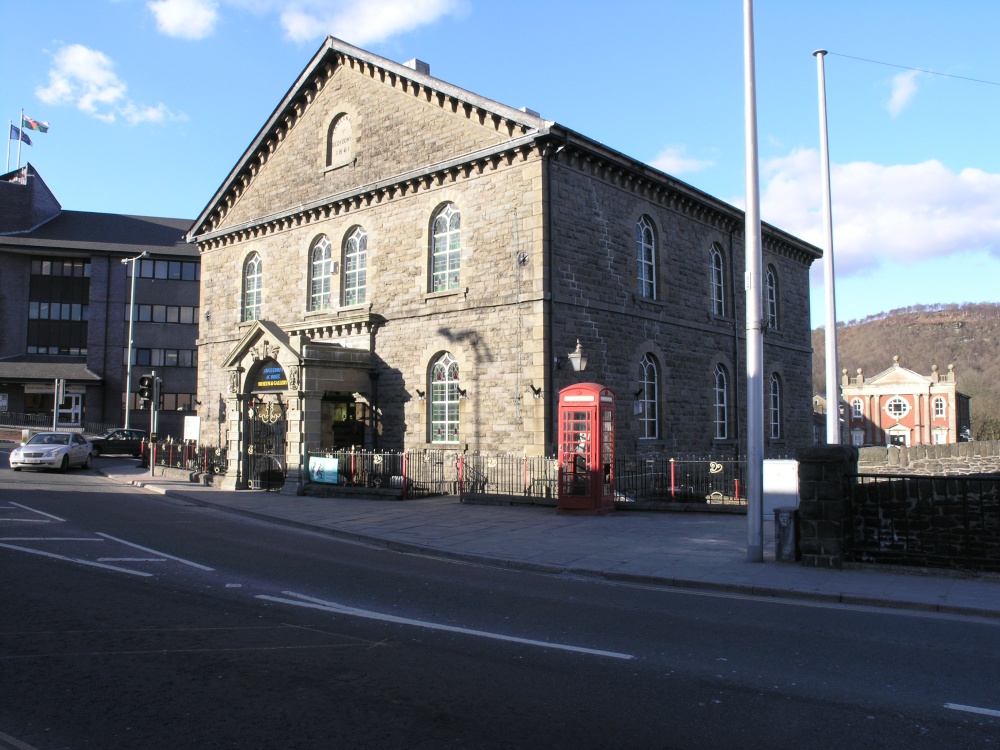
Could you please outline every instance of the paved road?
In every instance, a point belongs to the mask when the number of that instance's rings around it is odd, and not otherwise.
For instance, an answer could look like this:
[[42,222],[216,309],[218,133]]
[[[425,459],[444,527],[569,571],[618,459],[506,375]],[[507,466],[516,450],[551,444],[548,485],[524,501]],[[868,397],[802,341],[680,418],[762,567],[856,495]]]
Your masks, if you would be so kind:
[[1000,734],[1000,718],[953,707],[1000,708],[996,621],[672,590],[485,567],[397,553],[196,507],[182,499],[150,495],[82,471],[63,475],[0,473],[0,686],[0,744],[5,736],[38,748],[281,747],[568,747],[991,747]]

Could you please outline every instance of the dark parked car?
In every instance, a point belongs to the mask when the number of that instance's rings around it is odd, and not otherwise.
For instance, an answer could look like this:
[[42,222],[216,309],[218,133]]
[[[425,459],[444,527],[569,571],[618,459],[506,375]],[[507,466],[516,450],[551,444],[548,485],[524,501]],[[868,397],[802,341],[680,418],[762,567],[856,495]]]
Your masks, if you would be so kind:
[[113,429],[97,436],[91,436],[87,438],[93,447],[93,456],[117,454],[124,454],[137,457],[142,454],[143,442],[149,439],[148,433],[135,429]]

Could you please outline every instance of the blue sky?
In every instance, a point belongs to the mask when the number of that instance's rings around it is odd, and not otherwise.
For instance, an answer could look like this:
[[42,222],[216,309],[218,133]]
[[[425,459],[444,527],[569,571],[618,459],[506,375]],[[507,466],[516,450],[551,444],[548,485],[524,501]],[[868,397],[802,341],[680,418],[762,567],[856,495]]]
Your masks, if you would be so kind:
[[[66,209],[191,218],[196,217],[328,33],[401,63],[415,57],[430,63],[432,75],[513,107],[525,106],[742,208],[744,196],[742,0],[679,0],[598,2],[594,0],[379,0],[39,0],[5,4],[0,117],[16,120],[20,111],[52,125],[48,134],[30,133],[35,146],[22,148],[21,161],[31,160]],[[1000,270],[1000,68],[995,51],[1000,5],[996,0],[756,0],[755,9],[762,219],[822,245],[817,74],[813,50],[825,48],[832,176],[838,319],[846,321],[913,304],[998,301]],[[812,324],[824,324],[822,263],[813,268]],[[11,141],[11,169],[16,163],[17,141]]]

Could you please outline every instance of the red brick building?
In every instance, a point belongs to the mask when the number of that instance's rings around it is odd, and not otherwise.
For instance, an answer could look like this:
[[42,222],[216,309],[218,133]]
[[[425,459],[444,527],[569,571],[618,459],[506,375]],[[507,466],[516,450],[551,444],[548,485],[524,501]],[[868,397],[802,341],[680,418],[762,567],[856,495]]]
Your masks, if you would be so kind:
[[958,391],[953,364],[949,365],[946,374],[939,374],[936,364],[928,377],[901,366],[896,355],[891,367],[872,377],[866,379],[859,368],[856,377],[848,377],[847,368],[843,370],[841,395],[845,407],[849,438],[852,445],[918,445],[954,443],[968,440],[971,427],[969,397]]

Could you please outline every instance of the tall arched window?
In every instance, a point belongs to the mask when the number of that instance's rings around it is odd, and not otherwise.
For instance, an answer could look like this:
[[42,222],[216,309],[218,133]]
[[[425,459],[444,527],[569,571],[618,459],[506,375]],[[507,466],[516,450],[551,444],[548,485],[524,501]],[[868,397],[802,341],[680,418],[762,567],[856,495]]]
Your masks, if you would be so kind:
[[314,241],[310,255],[310,298],[309,309],[313,311],[328,309],[331,304],[330,286],[331,282],[331,243],[325,235],[321,235]]
[[459,369],[458,363],[451,354],[446,352],[433,361],[430,372],[430,430],[432,443],[454,443],[459,441]]
[[366,300],[367,246],[367,235],[363,229],[358,227],[349,236],[344,245],[343,300],[344,306],[363,304]]
[[728,376],[725,368],[720,364],[715,368],[714,379],[714,409],[715,439],[723,440],[728,438]]
[[636,243],[638,292],[641,297],[656,299],[655,258],[655,241],[652,223],[647,217],[642,216],[636,226]]
[[773,266],[769,265],[765,272],[765,310],[767,326],[769,329],[776,330],[779,324],[778,285],[777,274]]
[[772,373],[770,378],[769,393],[769,410],[770,436],[772,440],[782,439],[782,412],[781,385],[779,377],[776,373]]
[[648,353],[643,356],[639,366],[640,372],[641,391],[639,400],[641,409],[640,415],[640,438],[659,438],[659,414],[658,410],[659,396],[659,375],[656,362],[652,355]]
[[435,217],[432,226],[431,271],[431,292],[459,290],[461,257],[461,215],[459,210],[454,204],[450,203],[441,209]]
[[247,260],[244,267],[243,302],[243,314],[242,318],[245,322],[260,319],[262,290],[262,261],[258,253],[253,253]]
[[711,261],[710,292],[712,309],[712,313],[719,316],[725,316],[725,282],[723,256],[721,249],[718,245],[713,245],[711,249]]

